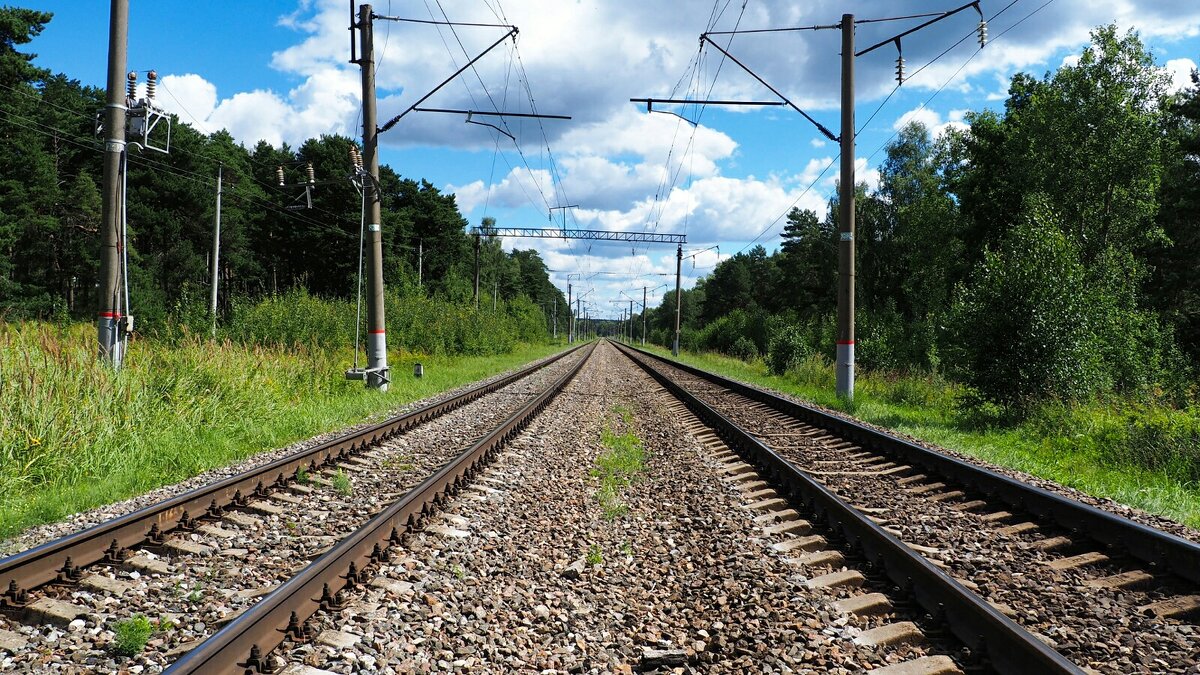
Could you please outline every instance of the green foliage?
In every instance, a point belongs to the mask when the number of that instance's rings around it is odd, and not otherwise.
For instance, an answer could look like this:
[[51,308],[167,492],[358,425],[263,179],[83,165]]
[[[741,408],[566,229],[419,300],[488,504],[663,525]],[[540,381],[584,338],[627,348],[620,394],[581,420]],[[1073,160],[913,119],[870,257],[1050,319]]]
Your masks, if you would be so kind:
[[790,323],[781,327],[772,335],[767,352],[767,362],[770,372],[777,375],[781,375],[787,372],[813,353],[813,348],[808,339],[807,335],[798,327]]
[[0,323],[0,512],[0,538],[27,526],[48,521],[190,477],[201,471],[362,420],[365,416],[468,383],[550,353],[550,346],[522,346],[510,354],[482,357],[422,355],[426,376],[419,380],[409,376],[414,358],[400,351],[392,352],[395,376],[387,394],[365,389],[360,382],[346,381],[340,373],[353,362],[349,346],[326,350],[309,345],[283,346],[246,345],[191,336],[172,343],[134,339],[124,367],[117,374],[94,358],[95,327],[89,324]]
[[339,469],[331,478],[331,484],[334,489],[344,496],[348,497],[352,495],[353,491],[352,483],[349,477],[343,470]]
[[645,454],[643,445],[632,429],[632,413],[627,409],[619,406],[613,409],[620,417],[627,430],[622,433],[616,433],[609,425],[602,431],[601,442],[607,448],[595,460],[596,467],[591,471],[591,475],[600,479],[600,486],[595,494],[607,520],[616,520],[627,513],[628,507],[622,500],[621,494],[644,469]]
[[127,656],[133,656],[142,652],[154,631],[154,627],[148,618],[142,614],[138,614],[128,619],[117,621],[114,626],[113,650],[119,654]]
[[1094,308],[1088,301],[1089,290],[1076,248],[1060,230],[1045,205],[1035,205],[1025,224],[1012,230],[997,250],[987,252],[971,286],[965,289],[951,311],[953,361],[959,365],[955,371],[975,392],[979,401],[993,403],[1013,412],[1025,412],[1034,401],[1052,397],[1078,401],[1112,382],[1103,366],[1100,341],[1094,327]]
[[589,565],[594,566],[603,565],[603,556],[601,547],[597,544],[591,544],[588,548],[585,557],[585,562]]

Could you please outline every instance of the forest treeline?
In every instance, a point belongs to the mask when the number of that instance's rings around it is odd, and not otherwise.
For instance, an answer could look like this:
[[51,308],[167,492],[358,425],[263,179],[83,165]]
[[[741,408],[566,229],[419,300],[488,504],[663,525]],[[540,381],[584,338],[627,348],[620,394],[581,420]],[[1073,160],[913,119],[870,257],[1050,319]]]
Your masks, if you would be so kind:
[[[965,128],[949,128],[935,138],[918,122],[904,127],[887,147],[877,189],[857,185],[857,358],[861,368],[880,371],[940,373],[966,386],[968,403],[1017,416],[1044,400],[1080,401],[1108,392],[1194,403],[1200,348],[1200,79],[1183,92],[1169,93],[1169,79],[1134,33],[1100,26],[1077,61],[1039,79],[1024,73],[1013,77],[1003,111],[968,113]],[[834,355],[836,313],[838,210],[835,198],[825,216],[795,208],[788,216],[780,249],[770,254],[760,245],[721,262],[712,273],[683,294],[682,347],[764,359],[772,371],[780,374],[812,359],[828,362]],[[672,291],[651,314],[656,342],[669,345],[676,302]]]
[[[343,301],[355,295],[362,199],[352,182],[351,139],[337,135],[309,139],[296,148],[260,142],[247,149],[223,130],[207,135],[175,117],[169,154],[135,150],[128,155],[128,209],[131,307],[140,333],[161,335],[191,320],[201,326],[207,309],[218,165],[223,173],[220,268],[222,317],[254,319],[252,327],[234,326],[233,336],[252,334],[281,320],[267,320],[272,298],[287,297],[311,307],[310,298]],[[102,142],[96,135],[96,114],[104,107],[104,91],[37,67],[33,55],[18,50],[41,31],[52,15],[28,9],[0,8],[0,252],[0,317],[11,320],[27,318],[89,319],[95,315],[101,216]],[[473,293],[474,242],[452,194],[444,194],[427,181],[404,177],[381,165],[385,286],[394,289],[392,304],[416,306],[430,320],[469,306]],[[555,304],[563,327],[568,316],[565,297],[551,284],[545,264],[535,250],[504,251],[500,239],[485,238],[481,252],[481,311],[491,311],[493,292],[499,296],[498,309],[516,319],[503,327],[465,311],[455,330],[487,325],[486,333],[517,331],[526,340],[533,329],[543,338]],[[310,162],[316,182],[309,207],[304,187]],[[278,186],[278,167],[283,167],[285,187]]]

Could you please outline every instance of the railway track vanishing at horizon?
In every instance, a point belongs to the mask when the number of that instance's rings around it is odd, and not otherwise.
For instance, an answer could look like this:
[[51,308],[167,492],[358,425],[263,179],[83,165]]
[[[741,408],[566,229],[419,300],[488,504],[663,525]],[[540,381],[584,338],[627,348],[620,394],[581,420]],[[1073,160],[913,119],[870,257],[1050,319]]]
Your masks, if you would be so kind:
[[[175,673],[277,673],[313,675],[384,667],[470,672],[623,670],[745,671],[952,673],[1200,672],[1195,651],[1199,545],[814,408],[642,351],[601,341],[563,354],[453,398],[258,468],[260,479],[236,477],[89,529],[92,533],[135,532],[105,548],[54,541],[0,562],[0,581],[35,580],[6,594],[6,615],[48,620],[34,604],[60,605],[80,596],[113,605],[140,569],[144,604],[109,612],[110,617],[165,606],[164,615],[193,628],[158,644],[151,666]],[[568,526],[531,515],[549,509],[570,524],[592,471],[579,465],[591,451],[581,429],[638,426],[650,455],[648,486],[632,480],[628,521],[598,525],[627,533],[649,529],[648,542],[626,540],[614,562],[557,562],[598,524]],[[632,420],[601,423],[601,399],[635,407]],[[546,600],[536,608],[510,598],[523,593]],[[386,637],[399,631],[408,643],[385,649]],[[22,559],[55,572],[20,572]],[[74,630],[104,628],[76,617]],[[456,560],[453,578],[444,578],[447,560]],[[66,563],[65,551],[85,552]]]

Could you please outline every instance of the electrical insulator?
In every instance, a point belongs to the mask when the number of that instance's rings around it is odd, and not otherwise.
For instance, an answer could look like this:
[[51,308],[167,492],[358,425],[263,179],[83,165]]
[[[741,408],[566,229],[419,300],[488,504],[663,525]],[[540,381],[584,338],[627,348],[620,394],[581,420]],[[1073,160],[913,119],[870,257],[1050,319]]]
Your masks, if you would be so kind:
[[147,81],[146,95],[147,99],[151,101],[155,98],[156,91],[157,75],[156,71],[152,70],[148,72]]
[[898,56],[896,63],[896,77],[898,84],[903,84],[905,77],[905,60],[902,56]]
[[349,149],[348,153],[352,166],[353,167],[357,168],[356,153],[356,148],[352,145]]
[[986,46],[988,39],[988,31],[987,22],[984,20],[980,20],[978,27],[978,40],[980,48]]
[[278,184],[281,187],[285,186],[284,173],[282,165],[277,166],[276,173]]
[[315,173],[314,168],[311,162],[306,165],[307,180],[310,185],[315,184]]
[[134,71],[130,71],[127,75],[127,99],[136,100],[137,73]]

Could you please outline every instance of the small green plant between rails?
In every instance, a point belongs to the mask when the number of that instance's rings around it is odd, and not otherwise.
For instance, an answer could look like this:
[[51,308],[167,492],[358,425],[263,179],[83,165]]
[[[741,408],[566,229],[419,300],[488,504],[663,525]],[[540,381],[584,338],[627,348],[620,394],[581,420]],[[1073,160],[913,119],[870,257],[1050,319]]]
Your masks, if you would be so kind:
[[113,627],[114,633],[112,648],[116,653],[126,656],[133,656],[142,652],[154,632],[154,626],[144,614],[137,614],[132,617],[116,622]]
[[344,496],[349,497],[353,492],[353,488],[351,480],[347,474],[340,468],[331,478],[332,487]]
[[611,425],[606,425],[601,435],[601,442],[606,448],[595,460],[596,467],[591,470],[591,475],[600,479],[600,486],[595,494],[607,520],[617,520],[629,511],[622,498],[622,491],[632,483],[640,473],[644,471],[645,451],[641,441],[633,430],[632,411],[622,406],[616,406],[613,410],[621,419],[626,430],[621,433],[615,432]]
[[598,566],[603,564],[603,555],[601,546],[594,543],[589,545],[585,558],[586,563],[591,566]]

